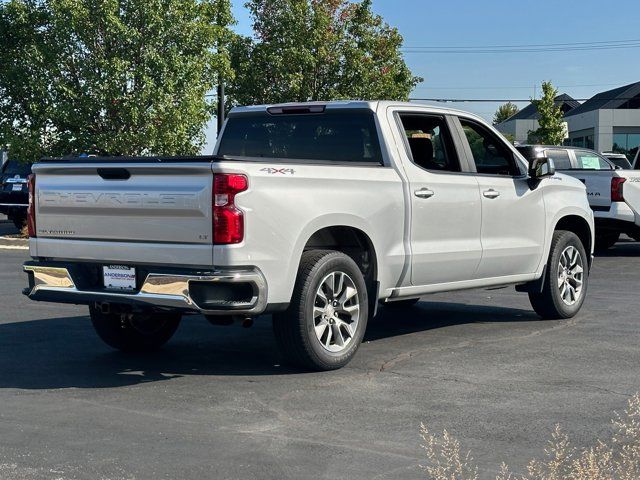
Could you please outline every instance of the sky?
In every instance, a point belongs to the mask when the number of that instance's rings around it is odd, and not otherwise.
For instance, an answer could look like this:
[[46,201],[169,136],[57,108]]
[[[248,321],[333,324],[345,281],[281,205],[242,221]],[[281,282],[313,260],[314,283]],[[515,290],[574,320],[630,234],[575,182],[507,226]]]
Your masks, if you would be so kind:
[[[586,42],[601,42],[640,39],[640,2],[636,0],[539,0],[532,2],[517,0],[451,0],[443,1],[421,0],[373,0],[373,10],[392,26],[396,27],[404,38],[404,47],[470,47],[504,45],[541,45]],[[498,99],[528,99],[539,93],[541,81],[550,80],[561,92],[576,98],[589,98],[597,93],[640,80],[640,46],[633,48],[574,51],[487,53],[405,53],[405,60],[414,74],[425,79],[411,94],[415,98]],[[251,20],[241,0],[233,0],[233,10],[237,23],[235,30],[244,35],[251,35]],[[471,111],[491,120],[499,103],[448,103],[450,107]],[[207,144],[203,153],[211,153],[215,140],[215,122],[207,128]],[[521,109],[528,102],[516,102]]]

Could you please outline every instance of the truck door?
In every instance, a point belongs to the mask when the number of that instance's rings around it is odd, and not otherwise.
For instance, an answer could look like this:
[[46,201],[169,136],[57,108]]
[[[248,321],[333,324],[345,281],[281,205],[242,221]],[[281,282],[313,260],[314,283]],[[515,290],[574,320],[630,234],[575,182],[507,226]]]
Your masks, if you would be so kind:
[[412,270],[411,279],[414,286],[429,285],[460,281],[473,278],[481,259],[480,231],[481,227],[481,210],[478,183],[474,177],[463,173],[446,117],[412,112],[398,114],[402,126],[401,153],[405,171],[409,179],[411,210],[410,242],[412,253]]
[[502,139],[488,128],[470,119],[460,118],[467,153],[476,170],[475,177],[479,183],[482,207],[482,260],[477,274],[477,278],[490,278],[535,273],[541,260],[544,248],[545,233],[545,208],[542,188],[532,189],[529,184],[527,172],[517,159],[514,153]]

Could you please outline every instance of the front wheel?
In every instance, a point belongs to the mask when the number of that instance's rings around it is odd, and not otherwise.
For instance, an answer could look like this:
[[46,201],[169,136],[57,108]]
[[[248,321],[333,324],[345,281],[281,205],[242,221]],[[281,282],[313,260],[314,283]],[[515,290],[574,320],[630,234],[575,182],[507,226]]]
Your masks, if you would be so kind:
[[299,269],[291,303],[287,311],[273,316],[273,327],[277,343],[282,353],[289,362],[298,366],[315,370],[331,370],[340,368],[347,364],[355,354],[363,338],[368,318],[368,295],[363,275],[354,261],[342,252],[322,250],[304,252]]
[[146,314],[140,313],[105,313],[91,305],[90,310],[91,321],[98,336],[108,345],[116,349],[128,352],[134,352],[149,351],[157,349],[166,343],[175,333],[181,320],[181,313],[150,313]]
[[530,292],[529,297],[533,308],[543,319],[564,319],[573,317],[578,313],[585,299],[588,283],[589,264],[587,254],[581,241],[573,232],[565,231],[556,231],[553,236],[549,258],[547,266],[546,276],[541,292]]

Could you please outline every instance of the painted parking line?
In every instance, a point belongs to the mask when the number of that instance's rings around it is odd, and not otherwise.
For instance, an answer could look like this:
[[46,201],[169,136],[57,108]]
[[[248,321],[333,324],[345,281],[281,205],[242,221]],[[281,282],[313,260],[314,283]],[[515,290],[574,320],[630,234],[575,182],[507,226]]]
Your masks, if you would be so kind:
[[13,245],[0,245],[0,250],[29,250],[29,247],[27,246]]
[[28,239],[5,236],[0,236],[0,250],[29,250]]

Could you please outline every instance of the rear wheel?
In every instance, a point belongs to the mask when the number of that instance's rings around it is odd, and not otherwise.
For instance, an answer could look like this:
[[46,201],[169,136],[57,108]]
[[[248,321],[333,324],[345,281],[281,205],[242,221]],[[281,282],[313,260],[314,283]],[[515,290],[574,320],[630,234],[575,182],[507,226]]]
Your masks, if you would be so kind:
[[175,334],[181,319],[181,313],[138,313],[132,314],[128,313],[104,313],[95,307],[90,306],[90,315],[92,323],[99,337],[108,345],[116,349],[128,352],[150,351],[157,349],[166,343]]
[[26,212],[25,214],[21,213],[13,213],[10,218],[10,219],[18,230],[22,230],[26,224],[27,220]]
[[620,232],[605,232],[607,233],[596,234],[595,241],[595,250],[600,251],[605,251],[609,249],[615,245],[618,241],[620,236]]
[[304,252],[298,273],[291,303],[287,311],[273,316],[273,327],[277,343],[282,353],[289,362],[298,366],[315,370],[331,370],[343,367],[353,358],[363,338],[368,318],[368,297],[366,285],[360,269],[352,259],[341,252],[323,250]]
[[530,292],[529,297],[533,308],[543,319],[557,319],[570,318],[576,315],[583,304],[586,294],[588,282],[588,258],[583,245],[579,238],[573,232],[565,231],[555,231],[553,238],[547,268],[546,276],[541,292]]

